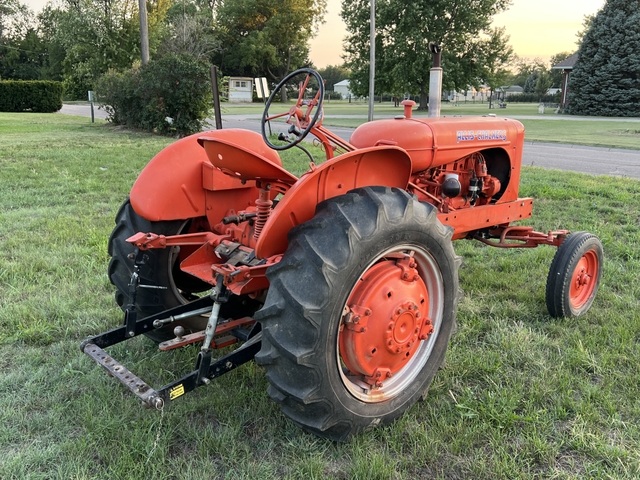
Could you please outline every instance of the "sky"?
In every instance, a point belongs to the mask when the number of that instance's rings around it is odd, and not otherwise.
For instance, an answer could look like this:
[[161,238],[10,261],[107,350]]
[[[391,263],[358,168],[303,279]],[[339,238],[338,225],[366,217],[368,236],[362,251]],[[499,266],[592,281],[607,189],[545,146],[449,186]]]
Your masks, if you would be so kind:
[[[581,30],[584,15],[594,13],[604,5],[605,0],[514,0],[509,10],[494,17],[494,27],[506,27],[506,32],[510,37],[510,43],[518,57],[539,57],[547,62],[553,54],[576,50],[576,33]],[[329,64],[334,65],[341,65],[342,41],[346,34],[344,24],[339,16],[341,0],[327,0],[327,8],[326,23],[320,26],[317,37],[312,40],[310,56],[316,67],[321,68]]]
[[[509,10],[494,17],[494,26],[506,28],[506,32],[510,37],[510,43],[518,56],[531,58],[539,57],[547,62],[553,54],[576,50],[576,33],[581,30],[584,15],[592,14],[602,7],[606,0],[514,0]],[[339,15],[341,0],[327,0],[327,13],[325,17],[325,23],[320,26],[317,36],[311,41],[310,57],[316,67],[320,68],[330,65],[342,65],[342,43],[346,34],[345,27]],[[41,10],[48,0],[20,0],[36,11]]]

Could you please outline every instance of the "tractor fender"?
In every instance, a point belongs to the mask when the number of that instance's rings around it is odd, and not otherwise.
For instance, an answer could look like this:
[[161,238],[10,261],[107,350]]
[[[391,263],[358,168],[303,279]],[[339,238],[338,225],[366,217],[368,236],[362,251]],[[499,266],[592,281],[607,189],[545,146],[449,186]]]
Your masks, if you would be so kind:
[[281,167],[282,163],[277,153],[267,147],[261,135],[252,131],[237,129],[225,129],[198,133],[181,139],[160,151],[147,165],[140,174],[133,186],[130,195],[131,205],[137,214],[150,221],[159,221],[180,220],[205,216],[207,201],[207,190],[227,190],[242,187],[239,180],[231,177],[212,166],[205,150],[197,141],[202,137],[215,138],[249,146],[259,155]]
[[361,149],[341,155],[330,160],[304,174],[287,192],[272,212],[256,244],[256,258],[263,259],[278,254],[283,254],[288,245],[287,235],[291,228],[309,220],[315,215],[316,207],[322,201],[344,194],[353,189],[370,186],[386,186],[406,189],[411,175],[412,164],[410,156],[404,149],[394,146],[378,146]]

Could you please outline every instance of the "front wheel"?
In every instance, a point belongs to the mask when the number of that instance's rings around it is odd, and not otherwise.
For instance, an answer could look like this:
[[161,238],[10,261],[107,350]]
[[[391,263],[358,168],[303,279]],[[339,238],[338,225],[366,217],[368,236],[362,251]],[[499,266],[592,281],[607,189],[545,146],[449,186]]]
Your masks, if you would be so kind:
[[308,432],[339,441],[370,427],[391,422],[424,395],[444,357],[454,324],[459,297],[458,274],[459,259],[453,251],[450,231],[437,220],[435,208],[422,203],[403,190],[369,186],[320,203],[313,219],[293,229],[289,236],[289,247],[281,261],[268,272],[270,287],[264,308],[255,315],[263,327],[262,348],[255,360],[266,368],[270,396],[281,404],[283,412]]
[[546,302],[549,313],[554,317],[575,317],[584,314],[591,306],[595,298],[599,286],[602,273],[603,253],[602,245],[598,237],[588,232],[575,232],[567,237],[559,247],[552,262],[548,276],[546,288]]

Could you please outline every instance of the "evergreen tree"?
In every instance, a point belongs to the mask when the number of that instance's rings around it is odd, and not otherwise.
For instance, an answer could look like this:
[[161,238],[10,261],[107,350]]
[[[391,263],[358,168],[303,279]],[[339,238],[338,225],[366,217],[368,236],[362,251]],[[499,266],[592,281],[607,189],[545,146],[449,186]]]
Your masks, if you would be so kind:
[[572,73],[570,80],[569,112],[578,115],[620,116],[640,116],[640,0],[607,0],[603,8],[597,13],[584,37],[579,50],[579,56]]
[[535,70],[528,76],[525,82],[523,89],[524,93],[535,93],[535,87],[540,74],[539,70]]

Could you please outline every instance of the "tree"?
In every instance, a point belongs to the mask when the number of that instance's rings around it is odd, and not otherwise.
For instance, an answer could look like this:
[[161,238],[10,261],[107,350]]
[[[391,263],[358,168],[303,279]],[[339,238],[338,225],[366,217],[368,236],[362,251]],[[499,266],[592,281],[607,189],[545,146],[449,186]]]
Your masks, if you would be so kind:
[[42,78],[42,70],[46,60],[46,52],[45,46],[34,29],[29,28],[22,38],[17,38],[0,47],[0,77],[7,79],[28,80],[37,80]]
[[[225,74],[250,76],[265,75],[277,82],[291,71],[309,64],[308,56],[309,48],[308,43],[326,10],[326,0],[223,0],[216,13],[216,30],[221,49],[214,57]],[[283,97],[287,89],[283,89]]]
[[31,26],[31,21],[32,13],[26,5],[19,2],[19,0],[3,0],[0,3],[0,41],[18,37]]
[[187,2],[175,3],[169,8],[164,26],[164,35],[159,50],[160,55],[186,55],[208,60],[220,50],[220,42],[215,36],[214,24],[215,0],[206,2],[199,0]]
[[542,71],[546,70],[546,65],[538,56],[533,59],[530,59],[526,57],[521,57],[515,56],[514,60],[515,72],[508,82],[512,85],[518,85],[526,89],[527,80],[533,75],[535,77],[531,86],[529,93],[533,93],[533,87],[537,78],[536,72]]
[[640,0],[607,0],[602,9],[597,13],[583,39],[578,52],[578,58],[570,78],[569,113],[581,115],[627,116],[640,116],[640,37]]
[[481,66],[479,74],[479,79],[490,88],[490,101],[489,108],[492,108],[493,95],[496,90],[505,85],[510,74],[508,67],[513,58],[513,48],[507,44],[509,37],[504,34],[504,28],[492,30],[491,34],[485,46],[480,51],[479,63]]
[[317,70],[325,81],[325,89],[328,91],[334,91],[334,85],[339,82],[348,78],[350,72],[346,67],[337,65],[337,66],[329,65],[322,69]]
[[587,31],[591,28],[593,21],[595,17],[595,14],[587,14],[589,15],[584,15],[583,19],[582,28],[576,35],[577,39],[576,44],[580,46]]
[[43,59],[43,46],[35,31],[33,12],[25,5],[16,0],[3,0],[0,4],[0,78],[9,79],[36,80],[40,78],[40,69]]
[[[43,37],[48,45],[53,45],[56,58],[53,66],[60,64],[65,83],[66,95],[72,98],[86,98],[87,90],[93,90],[96,80],[110,69],[123,70],[131,67],[140,57],[140,34],[137,2],[130,0],[63,0],[57,8],[47,7],[39,17]],[[171,0],[153,0],[148,3],[148,17],[150,48],[152,55],[161,41],[163,22]]]
[[[511,0],[477,0],[473,2],[462,2],[455,0],[389,0],[376,3],[376,92],[406,92],[420,95],[420,109],[426,109],[430,69],[433,61],[427,45],[432,41],[443,46],[442,66],[444,71],[443,88],[447,90],[465,89],[469,86],[479,86],[483,70],[482,59],[487,54],[482,50],[497,45],[501,48],[506,44],[503,31],[491,32],[490,26],[493,15],[506,9]],[[345,46],[346,64],[351,70],[351,87],[355,94],[367,95],[369,67],[369,0],[343,0],[341,15],[347,26],[348,35]],[[496,34],[505,40],[500,42],[490,40]]]
[[525,94],[528,93],[534,93],[535,91],[535,87],[539,78],[541,70],[534,70],[527,78],[524,85],[523,90]]
[[546,95],[548,91],[551,87],[552,83],[550,75],[547,71],[540,71],[536,80],[533,90],[538,96],[540,101],[542,96]]

